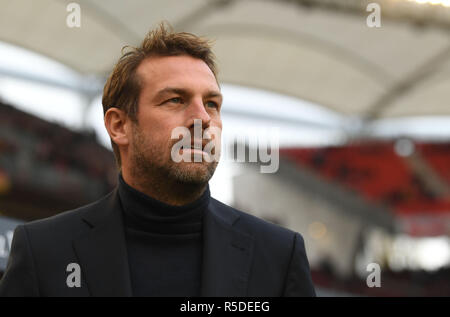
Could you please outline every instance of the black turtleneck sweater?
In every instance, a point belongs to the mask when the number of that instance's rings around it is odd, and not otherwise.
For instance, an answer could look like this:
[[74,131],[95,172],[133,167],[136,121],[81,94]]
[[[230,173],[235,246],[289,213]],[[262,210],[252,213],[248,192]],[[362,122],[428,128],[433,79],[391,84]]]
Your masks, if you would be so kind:
[[200,296],[202,252],[202,224],[203,214],[210,201],[209,185],[202,196],[195,201],[183,206],[174,206],[166,204],[150,197],[138,191],[127,184],[119,174],[119,194],[123,209],[126,243],[127,247],[133,296]]

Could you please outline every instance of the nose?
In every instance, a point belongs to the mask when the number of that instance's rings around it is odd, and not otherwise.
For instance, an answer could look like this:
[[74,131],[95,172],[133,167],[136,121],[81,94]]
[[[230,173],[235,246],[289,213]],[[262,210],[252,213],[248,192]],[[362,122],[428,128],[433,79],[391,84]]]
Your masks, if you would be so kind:
[[[211,117],[209,113],[207,111],[204,104],[202,99],[200,98],[193,100],[193,101],[188,108],[189,125],[189,129],[194,127],[194,120],[197,119],[201,120],[201,122],[203,129],[205,129],[209,127],[211,121]],[[197,120],[197,124],[199,123]]]

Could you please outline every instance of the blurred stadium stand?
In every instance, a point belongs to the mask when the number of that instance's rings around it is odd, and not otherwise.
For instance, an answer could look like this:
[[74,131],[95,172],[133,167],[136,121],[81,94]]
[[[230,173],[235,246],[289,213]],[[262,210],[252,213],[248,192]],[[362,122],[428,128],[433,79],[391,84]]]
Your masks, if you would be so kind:
[[15,226],[23,222],[44,218],[66,210],[75,208],[93,201],[108,193],[115,186],[117,174],[114,159],[110,151],[97,143],[95,134],[90,134],[75,132],[57,124],[48,122],[42,119],[16,109],[10,105],[0,102],[0,277],[6,265]]
[[[401,214],[408,215],[425,211],[429,214],[447,214],[450,209],[450,164],[450,143],[425,144],[421,143],[415,144],[416,151],[405,157],[396,154],[394,142],[365,142],[358,145],[348,145],[340,147],[332,147],[320,149],[286,149],[281,152],[300,165],[309,168],[325,179],[339,184],[357,192],[372,202],[382,204]],[[441,228],[439,232],[428,232],[433,235],[450,233],[450,223],[448,228]],[[413,231],[408,234],[415,234]]]
[[[280,171],[270,176],[260,174],[255,164],[248,164],[241,175],[235,177],[235,206],[251,212],[267,220],[303,233],[312,270],[313,278],[321,295],[328,296],[438,296],[450,293],[450,268],[448,260],[430,267],[429,262],[413,255],[414,249],[405,244],[404,252],[392,251],[402,238],[415,246],[432,237],[439,239],[450,234],[450,197],[448,189],[450,182],[448,176],[450,165],[443,162],[450,162],[450,143],[433,143],[415,142],[400,139],[391,141],[367,140],[343,145],[317,148],[285,148],[280,150]],[[368,288],[364,282],[368,274],[365,265],[371,262],[380,263],[382,273],[382,288]],[[407,153],[398,149],[403,142],[411,142],[412,149]],[[440,255],[427,253],[427,257]]]
[[51,123],[32,115],[20,111],[9,105],[0,103],[0,210],[2,215],[27,221],[50,216],[59,212],[91,202],[105,194],[113,187],[116,181],[116,173],[114,159],[110,151],[98,144],[94,134],[90,134],[75,132],[57,124]]

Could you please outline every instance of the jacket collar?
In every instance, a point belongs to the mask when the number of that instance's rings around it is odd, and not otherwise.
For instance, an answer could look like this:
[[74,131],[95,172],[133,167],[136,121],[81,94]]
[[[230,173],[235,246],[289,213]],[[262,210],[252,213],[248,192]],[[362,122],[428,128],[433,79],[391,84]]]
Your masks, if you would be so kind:
[[[100,201],[89,206],[82,217],[89,229],[74,240],[73,245],[77,256],[82,268],[82,274],[86,282],[89,292],[93,296],[131,296],[132,292],[121,205],[118,193],[116,189]],[[240,216],[238,212],[212,198],[205,214],[203,229],[203,254],[201,292],[201,296],[246,296],[250,266],[253,253],[253,238],[236,227]]]
[[237,296],[246,296],[251,262],[253,255],[253,238],[247,234],[238,230],[236,225],[240,217],[238,213],[229,207],[212,198],[208,211],[205,216],[203,231],[204,236],[202,277],[201,290],[201,296],[220,296],[224,297]]
[[73,241],[73,245],[81,266],[82,274],[86,281],[89,292],[92,296],[131,296],[132,292],[127,253],[120,201],[118,195],[117,188],[103,199],[88,208],[82,218],[91,229]]

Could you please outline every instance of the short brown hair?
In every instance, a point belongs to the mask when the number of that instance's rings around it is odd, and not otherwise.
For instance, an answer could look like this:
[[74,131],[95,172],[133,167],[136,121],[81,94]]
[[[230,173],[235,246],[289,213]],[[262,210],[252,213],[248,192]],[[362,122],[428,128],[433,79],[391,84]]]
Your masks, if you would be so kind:
[[[139,47],[126,46],[122,48],[122,55],[116,64],[105,85],[103,91],[102,103],[104,115],[109,108],[114,107],[123,110],[130,119],[137,123],[138,102],[141,88],[141,83],[136,71],[141,62],[145,59],[154,56],[173,56],[186,55],[203,60],[209,67],[217,79],[217,72],[214,54],[212,53],[210,41],[187,32],[174,32],[172,27],[166,22],[161,22],[157,28],[150,31],[142,42]],[[119,170],[121,167],[121,159],[118,147],[111,139],[111,143]]]

